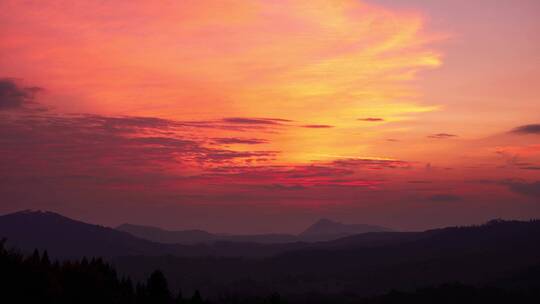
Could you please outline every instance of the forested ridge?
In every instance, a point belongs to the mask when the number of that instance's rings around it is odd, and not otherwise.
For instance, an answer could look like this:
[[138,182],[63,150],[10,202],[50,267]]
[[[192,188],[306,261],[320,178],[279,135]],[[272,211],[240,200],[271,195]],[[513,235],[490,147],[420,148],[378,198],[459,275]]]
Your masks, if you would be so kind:
[[[153,271],[145,282],[133,282],[130,278],[119,275],[113,266],[101,258],[84,258],[74,261],[51,261],[46,250],[40,253],[37,249],[30,255],[25,255],[14,249],[6,248],[4,239],[0,243],[0,285],[2,297],[13,303],[113,303],[121,304],[126,303],[140,304],[153,303],[216,304],[265,303],[269,304],[286,303],[351,303],[368,304],[411,303],[537,303],[540,299],[540,290],[532,288],[511,291],[492,287],[475,287],[457,283],[446,284],[432,288],[425,288],[410,292],[391,291],[383,295],[367,298],[356,297],[352,294],[328,295],[306,295],[301,299],[297,298],[288,300],[275,293],[262,297],[243,297],[239,295],[222,296],[217,299],[205,300],[198,291],[188,297],[179,291],[173,293],[168,285],[166,278],[160,270]],[[536,280],[540,269],[532,269],[526,274]],[[174,290],[182,290],[178,287]]]
[[31,255],[20,254],[17,250],[5,248],[5,239],[0,244],[0,284],[3,296],[19,303],[120,303],[157,303],[180,303],[191,304],[204,303],[199,292],[195,292],[192,297],[186,298],[180,293],[173,295],[169,289],[166,278],[161,271],[157,270],[152,273],[144,283],[134,283],[130,278],[119,275],[113,267],[101,258],[82,259],[75,261],[51,261],[46,250],[41,253],[36,249]]

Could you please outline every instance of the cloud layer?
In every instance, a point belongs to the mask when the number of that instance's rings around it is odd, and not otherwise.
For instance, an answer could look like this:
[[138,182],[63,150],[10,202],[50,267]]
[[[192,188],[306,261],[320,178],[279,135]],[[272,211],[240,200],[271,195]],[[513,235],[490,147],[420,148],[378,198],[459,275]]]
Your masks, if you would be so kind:
[[511,131],[513,132],[511,133],[522,134],[540,134],[540,124],[528,124],[530,125],[525,125],[517,127]]
[[5,110],[19,109],[25,107],[33,102],[34,96],[37,92],[41,91],[42,89],[38,87],[24,87],[17,83],[14,79],[6,78],[0,78],[0,111]]

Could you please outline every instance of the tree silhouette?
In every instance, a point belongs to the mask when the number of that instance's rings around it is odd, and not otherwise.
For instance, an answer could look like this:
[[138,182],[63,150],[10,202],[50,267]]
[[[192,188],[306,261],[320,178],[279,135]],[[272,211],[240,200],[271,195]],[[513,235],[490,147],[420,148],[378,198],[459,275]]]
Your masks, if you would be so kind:
[[140,303],[146,303],[147,298],[147,294],[146,287],[143,285],[139,283],[136,284],[135,293],[135,298],[138,300],[135,302]]
[[43,254],[41,258],[41,264],[45,266],[49,266],[50,265],[50,261],[49,256],[47,251],[46,249],[43,253]]
[[181,304],[185,303],[183,297],[182,290],[181,292],[180,288],[175,299],[175,304]]
[[[414,291],[393,291],[389,293],[369,298],[352,298],[347,294],[318,295],[314,298],[304,298],[296,297],[297,302],[286,301],[276,292],[267,297],[233,297],[216,299],[204,302],[198,289],[190,299],[183,299],[181,291],[173,300],[165,276],[161,271],[154,271],[145,284],[137,282],[135,289],[130,278],[119,278],[115,269],[101,258],[92,258],[90,262],[86,259],[75,261],[51,262],[46,252],[41,253],[36,250],[30,255],[26,256],[14,250],[5,249],[5,240],[0,240],[0,303],[21,303],[68,304],[72,303],[87,304],[153,304],[168,303],[200,304],[204,303],[221,304],[264,304],[299,303],[321,304],[340,303],[375,304],[404,303],[424,304],[441,303],[540,303],[540,289],[510,289],[470,286],[459,283],[444,284],[436,287],[425,288]],[[540,275],[540,265],[535,268],[530,268],[525,277],[512,277],[512,281],[506,282],[509,286],[523,279],[537,282]]]
[[160,270],[155,270],[150,276],[147,283],[148,298],[151,303],[161,304],[162,303],[167,303],[171,300],[170,292],[168,286],[167,281],[164,275]]
[[191,299],[191,303],[194,304],[199,304],[203,303],[203,301],[200,293],[199,290],[195,290],[195,291]]
[[32,264],[33,265],[37,265],[39,264],[41,259],[40,256],[39,251],[36,249],[34,249],[33,254],[27,259],[28,263]]
[[269,300],[270,304],[280,304],[281,302],[281,296],[277,293],[272,293],[274,294],[270,295]]

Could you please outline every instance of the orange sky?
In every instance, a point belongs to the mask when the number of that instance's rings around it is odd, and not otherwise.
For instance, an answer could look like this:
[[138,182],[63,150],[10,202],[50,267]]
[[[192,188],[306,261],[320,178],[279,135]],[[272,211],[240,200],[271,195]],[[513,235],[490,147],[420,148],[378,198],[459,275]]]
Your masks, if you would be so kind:
[[[348,221],[379,223],[406,229],[474,222],[496,216],[522,218],[540,216],[540,42],[540,6],[537,1],[416,1],[355,1],[351,0],[269,1],[117,1],[110,3],[91,1],[5,1],[0,2],[0,94],[0,115],[4,123],[2,177],[16,186],[0,188],[6,197],[13,198],[5,210],[29,207],[57,209],[108,224],[128,220],[178,227],[199,225],[209,229],[233,231],[276,231],[296,229],[312,218],[325,215]],[[132,193],[139,193],[135,207],[156,212],[153,219],[143,218],[145,212],[122,219],[123,203],[112,204],[110,216],[93,210],[95,206],[111,200],[133,201]],[[29,196],[16,189],[24,184],[36,194],[54,187],[54,194]],[[277,213],[289,219],[283,228],[276,228],[271,220]],[[259,223],[233,225],[241,215],[260,219]],[[236,216],[221,209],[233,203]],[[84,203],[57,203],[69,199],[83,199]],[[186,207],[196,216],[183,216]],[[98,189],[103,197],[88,194]],[[53,186],[34,185],[36,180]],[[91,183],[73,177],[92,178]],[[225,219],[210,224],[213,217]]]

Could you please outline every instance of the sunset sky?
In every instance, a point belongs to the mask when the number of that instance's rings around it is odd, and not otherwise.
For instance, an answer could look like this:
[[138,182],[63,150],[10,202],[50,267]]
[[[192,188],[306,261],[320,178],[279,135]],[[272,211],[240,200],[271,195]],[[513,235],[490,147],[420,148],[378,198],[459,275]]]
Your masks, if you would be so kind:
[[126,222],[175,229],[197,228],[226,233],[298,232],[315,220],[324,217],[350,223],[378,224],[402,230],[480,223],[493,218],[526,219],[540,216],[540,1],[532,0],[417,0],[201,1],[36,1],[0,0],[0,213],[32,208],[51,210],[82,220],[112,226]]

